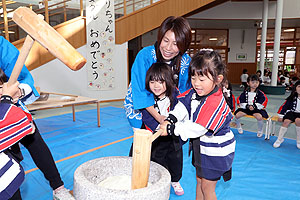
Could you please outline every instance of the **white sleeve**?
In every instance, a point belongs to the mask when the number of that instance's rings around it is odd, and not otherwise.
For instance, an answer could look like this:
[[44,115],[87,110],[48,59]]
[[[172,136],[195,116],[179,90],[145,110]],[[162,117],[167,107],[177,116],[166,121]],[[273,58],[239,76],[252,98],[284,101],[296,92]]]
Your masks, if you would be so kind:
[[21,89],[23,89],[24,93],[24,97],[25,97],[31,93],[32,92],[32,88],[27,84],[23,83],[21,83],[17,86]]
[[186,120],[183,122],[179,122],[175,123],[175,126],[174,133],[176,136],[180,136],[183,141],[185,141],[189,138],[196,138],[204,135],[208,130],[204,127],[201,125],[191,121],[192,120]]
[[260,110],[264,108],[264,106],[263,105],[259,103],[255,103],[256,107]]
[[278,115],[279,118],[283,118],[285,116],[281,114],[278,114]]
[[182,102],[181,104],[180,100],[176,105],[173,110],[168,113],[171,114],[175,116],[178,122],[186,120],[190,119],[189,118],[189,114],[186,108]]
[[245,109],[246,109],[247,103],[240,103],[239,106],[240,108]]

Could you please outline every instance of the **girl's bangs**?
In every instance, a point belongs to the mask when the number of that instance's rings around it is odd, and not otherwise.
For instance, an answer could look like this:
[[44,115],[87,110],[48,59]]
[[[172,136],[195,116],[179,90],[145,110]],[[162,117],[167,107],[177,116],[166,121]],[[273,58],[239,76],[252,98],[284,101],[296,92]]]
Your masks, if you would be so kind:
[[194,75],[203,76],[208,76],[209,70],[208,66],[205,64],[203,65],[199,65],[202,67],[192,67],[191,70],[191,76],[196,76]]
[[153,73],[150,77],[150,81],[159,81],[164,82],[165,80],[165,79],[162,74],[158,73],[154,74]]

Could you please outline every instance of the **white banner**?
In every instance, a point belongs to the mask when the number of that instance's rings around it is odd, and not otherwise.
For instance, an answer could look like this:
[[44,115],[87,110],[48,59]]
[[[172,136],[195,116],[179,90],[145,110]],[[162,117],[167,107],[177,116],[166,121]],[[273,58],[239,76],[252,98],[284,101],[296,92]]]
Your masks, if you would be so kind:
[[115,71],[112,65],[112,61],[115,48],[115,27],[114,4],[114,0],[87,0],[86,3],[87,42],[87,60],[88,84],[88,88],[95,90],[110,90],[115,87]]

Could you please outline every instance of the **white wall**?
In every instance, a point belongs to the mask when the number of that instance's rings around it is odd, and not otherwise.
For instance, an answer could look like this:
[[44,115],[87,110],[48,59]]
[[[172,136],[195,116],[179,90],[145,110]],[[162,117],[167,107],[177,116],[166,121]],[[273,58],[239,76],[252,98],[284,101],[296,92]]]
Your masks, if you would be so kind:
[[[242,62],[249,63],[253,63],[255,62],[256,48],[256,29],[229,29],[229,36],[228,47],[230,48],[230,52],[228,54],[228,63],[238,63]],[[247,59],[245,60],[236,60],[236,54],[239,53],[246,53],[247,55]],[[244,35],[244,39],[243,40],[243,35]],[[244,43],[241,42],[244,40]],[[244,34],[243,33],[244,30]]]
[[[87,86],[87,71],[85,65],[80,71],[72,71],[65,65],[60,61],[56,59],[42,66],[31,71],[35,81],[35,86],[39,86],[41,89],[41,91],[64,93],[96,98],[100,100],[105,100],[122,99],[125,97],[127,90],[127,76],[128,72],[127,61],[127,51],[128,45],[129,44],[125,43],[121,45],[116,45],[114,58],[112,63],[114,67],[116,76],[115,81],[115,88],[111,90],[107,91],[97,91],[89,90]],[[86,52],[86,46],[77,49],[85,58]]]

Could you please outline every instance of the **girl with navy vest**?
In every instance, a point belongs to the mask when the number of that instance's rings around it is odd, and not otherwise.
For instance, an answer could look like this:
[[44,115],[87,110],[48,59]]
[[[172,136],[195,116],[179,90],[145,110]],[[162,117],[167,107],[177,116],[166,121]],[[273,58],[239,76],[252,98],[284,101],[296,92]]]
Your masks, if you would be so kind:
[[194,55],[190,64],[189,77],[191,78],[192,88],[178,96],[178,102],[172,112],[171,110],[166,120],[161,126],[164,135],[173,135],[180,136],[183,142],[190,138],[190,146],[193,153],[192,163],[196,169],[197,188],[196,193],[196,199],[217,199],[215,189],[218,180],[222,177],[226,181],[231,180],[231,169],[235,152],[235,139],[229,125],[233,116],[224,96],[222,90],[226,77],[226,66],[223,64],[221,56],[216,51],[200,51]]
[[[172,69],[165,63],[154,63],[147,72],[146,77],[146,88],[149,92],[153,93],[155,101],[154,108],[160,115],[164,116],[168,116],[169,111],[174,109],[177,102],[177,98],[176,97],[180,94],[174,82]],[[178,136],[169,136],[165,137],[160,137],[155,140],[152,144],[151,156],[151,160],[162,165],[170,172],[171,178],[171,183],[175,191],[176,195],[183,195],[184,191],[180,185],[179,182],[182,176],[183,160],[183,155],[182,148],[180,140]],[[152,132],[159,130],[160,124],[146,109],[142,109],[142,120],[144,125],[146,129]]]
[[290,95],[279,109],[278,112],[279,117],[279,121],[283,121],[283,123],[279,131],[279,134],[277,139],[273,145],[274,148],[278,148],[284,140],[283,138],[285,134],[290,123],[295,122],[296,127],[297,139],[297,148],[300,149],[300,81],[297,81],[293,87]]
[[244,116],[247,115],[251,115],[255,117],[257,121],[258,127],[257,137],[262,137],[263,131],[263,118],[268,118],[268,115],[265,109],[267,105],[268,99],[266,95],[260,90],[258,89],[259,83],[260,85],[259,78],[256,74],[254,74],[249,76],[247,81],[248,87],[237,99],[237,105],[240,107],[234,112],[238,131],[241,134],[243,134],[243,130],[239,119]]

